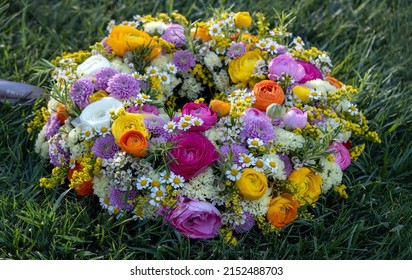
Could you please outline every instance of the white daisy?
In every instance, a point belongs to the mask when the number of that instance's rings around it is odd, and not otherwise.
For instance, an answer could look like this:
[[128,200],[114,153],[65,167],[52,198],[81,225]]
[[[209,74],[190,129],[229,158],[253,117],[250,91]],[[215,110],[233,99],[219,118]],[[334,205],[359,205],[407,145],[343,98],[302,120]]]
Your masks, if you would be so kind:
[[149,187],[152,181],[151,179],[145,176],[141,176],[143,177],[138,178],[136,182],[136,188],[139,190],[145,189]]
[[185,179],[180,175],[175,174],[172,172],[170,176],[170,183],[174,189],[178,189],[183,187],[184,185]]
[[239,165],[235,164],[234,163],[230,169],[226,171],[226,176],[229,180],[234,181],[238,180],[240,178],[241,174],[241,167]]

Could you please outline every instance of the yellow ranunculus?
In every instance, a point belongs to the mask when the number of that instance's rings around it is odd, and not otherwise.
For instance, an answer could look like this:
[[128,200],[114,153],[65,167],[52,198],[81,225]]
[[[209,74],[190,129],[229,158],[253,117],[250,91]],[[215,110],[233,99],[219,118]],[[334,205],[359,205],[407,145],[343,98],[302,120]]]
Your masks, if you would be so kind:
[[131,129],[136,130],[142,133],[144,137],[148,137],[149,133],[146,129],[144,125],[144,115],[140,114],[125,113],[127,114],[120,116],[113,122],[112,127],[112,133],[116,141],[117,144],[119,140],[119,139],[123,133],[124,132]]
[[235,16],[234,20],[237,28],[248,28],[252,23],[252,19],[249,13],[250,12],[238,12]]
[[108,95],[105,91],[101,90],[98,91],[91,95],[89,97],[90,102],[92,103],[96,101],[100,100],[105,97],[108,97]]
[[320,174],[315,174],[313,171],[306,167],[303,167],[297,170],[293,170],[291,174],[289,175],[288,179],[294,183],[295,183],[298,188],[298,192],[297,194],[310,204],[317,201],[319,196],[321,192],[322,178]]
[[152,37],[147,33],[130,26],[124,25],[116,25],[112,30],[106,42],[118,56],[122,56],[128,51],[133,50],[141,46],[150,46],[154,48],[151,53],[151,57],[156,57],[160,53],[161,49],[156,43]]
[[310,99],[310,90],[308,87],[304,86],[295,86],[292,90],[293,94],[297,96],[303,103],[308,103]]
[[249,51],[245,53],[240,57],[233,59],[229,64],[228,72],[233,83],[238,83],[242,86],[246,86],[251,79],[252,73],[255,68],[256,62],[263,59],[258,52],[254,51]]
[[245,168],[242,172],[241,176],[235,183],[236,187],[240,190],[242,197],[248,200],[256,200],[262,197],[266,192],[268,184],[266,176],[262,173],[255,170],[251,168]]

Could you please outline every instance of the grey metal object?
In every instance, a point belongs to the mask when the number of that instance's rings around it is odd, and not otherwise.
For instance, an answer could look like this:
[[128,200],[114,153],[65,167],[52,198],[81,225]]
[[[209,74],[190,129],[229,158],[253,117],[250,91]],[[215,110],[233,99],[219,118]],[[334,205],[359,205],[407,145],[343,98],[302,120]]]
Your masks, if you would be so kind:
[[18,104],[16,103],[25,104],[32,104],[39,97],[43,90],[43,89],[27,84],[18,82],[14,82],[0,79],[0,103],[5,103],[6,99],[12,104]]

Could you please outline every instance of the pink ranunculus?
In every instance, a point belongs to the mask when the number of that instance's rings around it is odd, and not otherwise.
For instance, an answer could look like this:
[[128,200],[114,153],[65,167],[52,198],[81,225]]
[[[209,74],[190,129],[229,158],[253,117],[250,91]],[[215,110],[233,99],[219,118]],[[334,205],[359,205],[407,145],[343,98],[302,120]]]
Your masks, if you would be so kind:
[[272,80],[276,80],[282,77],[283,73],[284,74],[290,75],[295,82],[299,82],[305,75],[305,70],[303,66],[299,64],[296,60],[293,59],[291,55],[286,53],[287,54],[282,54],[276,57],[270,61],[269,66],[269,73],[268,77]]
[[188,130],[191,131],[205,131],[208,129],[216,122],[217,118],[217,114],[210,109],[210,107],[205,104],[201,103],[197,103],[191,102],[185,104],[182,109],[182,115],[190,115],[196,117],[197,117],[203,120],[203,124],[199,126],[193,126]]
[[170,150],[170,154],[168,157],[168,166],[175,174],[183,176],[186,181],[196,176],[202,172],[219,158],[219,154],[211,142],[199,132],[188,132],[179,135],[171,139],[170,141],[175,143],[175,147]]
[[285,125],[293,129],[299,128],[303,129],[306,125],[307,121],[307,112],[304,112],[299,109],[300,108],[292,107],[286,113],[283,118]]
[[144,113],[148,114],[159,115],[160,113],[157,107],[152,105],[146,104],[142,105],[134,105],[128,108],[127,111],[127,112],[132,113],[137,113],[144,114]]
[[345,146],[345,145],[339,142],[333,142],[329,147],[327,151],[332,152],[333,152],[334,158],[335,163],[339,165],[341,169],[341,170],[345,170],[351,163],[350,153],[346,147]]
[[304,69],[305,70],[305,74],[303,78],[298,82],[303,83],[304,83],[311,80],[319,79],[323,80],[323,76],[320,70],[314,65],[308,62],[301,60],[297,60],[297,63],[301,65]]
[[217,236],[222,223],[221,220],[221,215],[217,208],[208,202],[191,199],[180,196],[179,195],[177,204],[174,208],[163,210],[166,220],[178,231],[189,238],[198,239],[208,239]]

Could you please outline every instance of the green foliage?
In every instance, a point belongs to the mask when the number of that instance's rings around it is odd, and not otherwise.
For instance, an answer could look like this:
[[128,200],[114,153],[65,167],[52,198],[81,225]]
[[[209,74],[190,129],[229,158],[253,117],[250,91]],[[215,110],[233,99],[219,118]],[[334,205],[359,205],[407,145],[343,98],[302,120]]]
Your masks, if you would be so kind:
[[71,191],[60,188],[48,190],[38,188],[38,179],[48,172],[34,152],[34,144],[23,127],[30,119],[31,108],[26,105],[0,105],[0,254],[0,258],[21,259],[412,259],[412,145],[410,138],[412,123],[412,86],[409,68],[412,62],[412,4],[409,0],[363,1],[353,0],[261,1],[182,1],[136,1],[66,0],[53,2],[42,0],[29,1],[25,0],[8,1],[0,0],[0,78],[46,86],[45,75],[35,75],[36,68],[44,69],[42,59],[50,60],[66,51],[88,50],[90,45],[104,37],[106,24],[112,19],[119,21],[130,19],[135,15],[177,10],[186,15],[190,21],[209,16],[214,9],[231,7],[236,11],[264,12],[268,23],[275,22],[277,12],[269,13],[267,7],[272,7],[296,18],[288,27],[288,31],[300,36],[309,44],[329,52],[335,65],[333,75],[348,84],[361,85],[357,102],[369,120],[372,128],[377,130],[382,140],[381,144],[368,144],[362,156],[347,169],[344,182],[348,187],[349,199],[341,200],[334,192],[322,199],[314,211],[315,219],[303,219],[283,229],[278,236],[263,236],[256,230],[241,237],[235,247],[225,244],[222,237],[207,241],[191,240],[183,237],[161,221],[130,221],[131,217],[124,217],[118,220],[108,215],[93,197],[80,199]]

